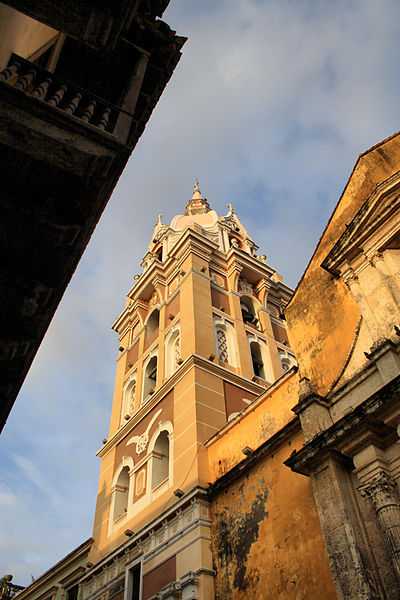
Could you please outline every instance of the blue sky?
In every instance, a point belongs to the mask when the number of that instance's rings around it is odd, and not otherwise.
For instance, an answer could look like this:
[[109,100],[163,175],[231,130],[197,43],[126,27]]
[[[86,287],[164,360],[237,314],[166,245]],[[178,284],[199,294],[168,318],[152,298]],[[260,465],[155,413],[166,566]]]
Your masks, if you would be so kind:
[[121,311],[160,212],[168,224],[174,215],[183,211],[198,177],[202,193],[219,214],[226,214],[229,201],[271,265],[284,275],[286,283],[295,287],[360,153],[400,129],[399,101],[400,3],[389,0],[330,1],[248,0],[210,1],[172,0],[163,18],[180,34],[189,36],[180,62],[118,184],[44,340],[0,440],[0,573],[14,573],[14,582],[25,585],[91,535],[100,460],[94,457],[103,437],[107,437],[119,340],[109,327]]

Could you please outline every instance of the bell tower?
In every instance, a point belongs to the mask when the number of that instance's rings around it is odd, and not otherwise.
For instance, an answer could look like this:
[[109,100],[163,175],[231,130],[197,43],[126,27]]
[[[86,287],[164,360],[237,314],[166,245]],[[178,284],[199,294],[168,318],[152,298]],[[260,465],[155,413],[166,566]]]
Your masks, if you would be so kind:
[[175,216],[168,227],[159,217],[142,263],[143,271],[134,277],[134,284],[127,294],[126,307],[113,325],[119,336],[119,353],[109,436],[100,450],[101,469],[90,561],[101,564],[111,555],[117,568],[126,569],[129,600],[148,600],[162,591],[162,598],[175,598],[173,591],[179,585],[183,598],[213,598],[213,576],[210,546],[211,524],[207,489],[209,480],[207,442],[287,370],[295,361],[287,340],[285,323],[280,314],[293,293],[279,274],[267,264],[266,256],[257,256],[258,247],[241,224],[231,204],[227,215],[219,217],[202,195],[197,184],[183,214]]

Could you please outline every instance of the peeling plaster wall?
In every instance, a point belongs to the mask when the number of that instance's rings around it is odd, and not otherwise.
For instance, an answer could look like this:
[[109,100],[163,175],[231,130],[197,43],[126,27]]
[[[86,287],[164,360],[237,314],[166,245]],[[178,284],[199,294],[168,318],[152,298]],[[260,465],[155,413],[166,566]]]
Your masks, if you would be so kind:
[[209,481],[213,482],[242,461],[244,457],[242,450],[246,445],[255,449],[279,431],[283,427],[293,420],[294,415],[291,409],[297,402],[299,383],[297,373],[292,373],[275,384],[272,389],[267,390],[262,396],[246,409],[242,415],[233,421],[208,443],[208,454],[210,469]]
[[342,279],[336,280],[320,266],[322,262],[354,216],[378,184],[387,179],[398,171],[400,162],[400,133],[395,135],[360,156],[346,186],[335,210],[320,240],[312,258],[285,312],[290,344],[295,353],[302,376],[309,378],[319,394],[324,395],[337,377],[347,358],[354,336],[360,313],[354,298]]
[[213,555],[214,559],[216,600],[273,600],[282,599],[310,600],[314,598],[333,600],[337,598],[309,479],[290,471],[283,463],[294,447],[302,444],[302,434],[298,433],[294,439],[286,443],[273,454],[263,460],[217,496],[212,505]]

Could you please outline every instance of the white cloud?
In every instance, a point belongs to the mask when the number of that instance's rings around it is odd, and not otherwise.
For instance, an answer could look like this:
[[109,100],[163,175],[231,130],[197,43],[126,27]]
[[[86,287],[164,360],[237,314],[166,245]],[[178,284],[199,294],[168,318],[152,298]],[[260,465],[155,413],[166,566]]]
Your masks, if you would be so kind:
[[93,455],[108,432],[118,341],[110,326],[124,305],[124,295],[133,283],[159,211],[167,223],[185,207],[197,176],[203,193],[220,214],[226,213],[226,202],[232,202],[245,226],[273,265],[295,286],[359,153],[397,130],[400,80],[396,62],[399,49],[400,6],[394,1],[349,0],[332,2],[275,0],[233,0],[216,2],[172,0],[164,19],[180,34],[189,36],[182,58],[126,168],[50,328],[0,440],[4,476],[0,499],[3,521],[1,559],[3,570],[14,573],[16,583],[26,583],[90,535],[100,462]]

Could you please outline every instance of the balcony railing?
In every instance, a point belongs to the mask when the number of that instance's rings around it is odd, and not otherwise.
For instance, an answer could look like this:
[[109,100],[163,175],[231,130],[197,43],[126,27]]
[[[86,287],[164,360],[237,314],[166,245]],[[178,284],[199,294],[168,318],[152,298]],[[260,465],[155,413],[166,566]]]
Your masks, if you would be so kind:
[[[15,54],[12,54],[7,68],[0,73],[0,81],[21,91],[53,108],[58,110],[83,122],[115,136],[120,142],[125,143],[129,132],[116,127],[118,120],[122,115],[128,130],[133,118],[132,114],[126,111],[67,81]],[[114,133],[118,128],[118,134]]]

